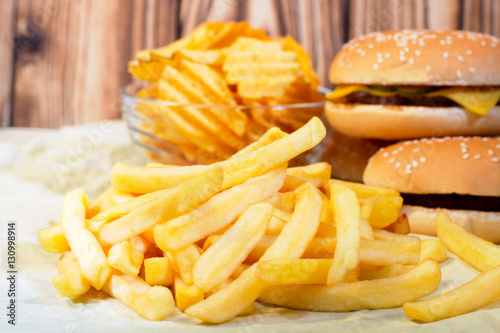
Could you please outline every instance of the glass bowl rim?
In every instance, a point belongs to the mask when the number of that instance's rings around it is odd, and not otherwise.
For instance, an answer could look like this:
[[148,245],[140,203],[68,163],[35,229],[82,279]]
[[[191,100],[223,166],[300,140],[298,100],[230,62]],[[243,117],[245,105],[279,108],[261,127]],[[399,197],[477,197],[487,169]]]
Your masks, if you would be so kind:
[[[153,103],[165,106],[176,107],[214,108],[229,108],[234,109],[236,108],[242,110],[257,108],[262,109],[276,110],[287,109],[298,109],[311,108],[324,107],[326,103],[326,98],[324,101],[289,104],[267,105],[258,105],[254,106],[248,105],[234,105],[212,104],[182,103],[157,99],[148,99],[131,95],[128,90],[143,86],[150,82],[146,81],[136,81],[128,84],[120,90],[120,96],[122,101],[141,103]],[[324,96],[326,94],[332,90],[325,87],[319,86],[317,91]]]

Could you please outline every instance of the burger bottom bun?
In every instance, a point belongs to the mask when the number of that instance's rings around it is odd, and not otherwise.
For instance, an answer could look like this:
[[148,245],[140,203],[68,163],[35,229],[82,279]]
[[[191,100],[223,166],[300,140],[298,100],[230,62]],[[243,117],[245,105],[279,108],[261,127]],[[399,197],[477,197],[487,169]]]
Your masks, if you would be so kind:
[[387,140],[420,138],[427,137],[456,136],[463,136],[478,135],[483,136],[500,135],[500,106],[496,106],[483,116],[477,116],[460,107],[431,107],[364,104],[356,104],[336,103],[328,101],[325,110],[328,121],[334,128],[341,132],[352,136]]
[[407,215],[410,226],[410,231],[413,233],[436,236],[436,229],[435,220],[437,213],[441,210],[447,213],[453,222],[462,227],[471,233],[489,241],[500,244],[500,212],[490,212],[467,210],[457,210],[429,208],[417,206],[403,205],[400,213]]

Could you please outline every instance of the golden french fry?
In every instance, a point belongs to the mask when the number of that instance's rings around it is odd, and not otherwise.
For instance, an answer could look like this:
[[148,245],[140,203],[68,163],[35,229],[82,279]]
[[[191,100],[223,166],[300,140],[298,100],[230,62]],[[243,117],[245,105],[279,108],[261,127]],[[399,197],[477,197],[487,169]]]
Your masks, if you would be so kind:
[[331,195],[330,197],[332,210],[337,229],[337,242],[335,252],[330,270],[328,275],[327,284],[331,286],[347,280],[357,269],[359,264],[361,235],[360,230],[360,213],[359,202],[354,191],[350,189],[345,185],[334,182],[331,186]]
[[[375,239],[374,231],[370,224],[365,219],[361,218],[360,221],[360,236],[366,239]],[[328,236],[326,237],[330,237],[332,236]]]
[[106,261],[106,256],[101,246],[95,237],[89,230],[85,229],[85,212],[87,205],[87,196],[83,190],[79,189],[66,194],[64,198],[60,224],[65,237],[81,268],[82,273],[89,282],[95,289],[100,290],[112,272]]
[[90,288],[90,284],[83,275],[80,267],[73,253],[69,251],[63,254],[57,267],[59,274],[52,278],[52,282],[61,297],[68,297],[69,299],[73,299],[87,292]]
[[441,211],[436,215],[436,226],[438,237],[444,244],[449,251],[453,253],[473,267],[484,273],[500,264],[500,247],[492,243],[470,233],[454,223],[445,212]]
[[152,286],[156,285],[167,286],[171,285],[173,280],[172,274],[172,270],[171,266],[170,261],[167,257],[153,257],[151,258],[146,258],[144,261],[144,270],[145,282]]
[[379,309],[396,307],[410,301],[416,300],[430,294],[436,290],[441,280],[441,273],[438,263],[430,259],[419,264],[412,270],[399,276],[377,280],[343,283],[330,287],[322,285],[296,285],[274,286],[265,289],[258,299],[263,302],[300,310],[331,312],[355,311],[365,309]]
[[149,320],[158,321],[162,320],[172,313],[175,308],[175,304],[172,293],[168,288],[161,286],[151,286],[138,277],[133,277],[116,271],[114,271],[104,285],[102,290],[111,296],[117,299],[125,305],[133,310],[141,316]]
[[384,228],[396,222],[399,216],[399,212],[402,206],[403,202],[403,198],[400,196],[381,196],[379,197],[371,198],[362,205],[361,210],[361,216],[367,220],[373,227]]
[[61,228],[60,223],[47,228],[41,229],[37,232],[38,239],[43,249],[48,252],[55,253],[63,253],[70,250],[70,248]]
[[211,290],[230,277],[234,270],[238,268],[255,245],[261,239],[265,232],[272,215],[273,207],[268,203],[260,202],[248,206],[231,228],[224,233],[219,240],[202,254],[195,263],[193,269],[193,283],[206,292]]
[[474,311],[500,298],[500,284],[497,282],[500,281],[500,265],[497,266],[482,273],[470,281],[458,287],[438,296],[426,300],[402,304],[406,315],[410,318],[426,322],[431,322],[453,317]]
[[272,197],[266,200],[267,201],[271,203],[276,208],[286,212],[292,212],[295,206],[295,199],[293,190],[288,192],[282,193],[277,193]]
[[423,239],[420,244],[420,256],[419,263],[426,259],[431,258],[439,263],[443,262],[447,260],[447,253],[445,245],[439,240],[435,239]]
[[176,304],[179,310],[183,312],[192,305],[196,304],[204,299],[204,294],[202,290],[195,285],[191,284],[191,285],[186,284],[179,276],[175,276],[174,281],[174,288],[175,298]]
[[144,259],[144,254],[140,252],[133,249],[129,240],[114,245],[109,249],[107,258],[107,262],[109,266],[119,271],[131,276],[137,276],[138,274]]
[[315,186],[319,188],[324,185],[330,180],[331,174],[331,167],[328,163],[324,162],[310,164],[306,166],[292,167],[287,169],[287,175],[297,177],[310,182]]
[[406,235],[411,232],[410,231],[410,227],[408,219],[406,214],[401,214],[397,219],[396,221],[384,228],[384,229],[393,233],[401,234]]
[[285,169],[278,169],[261,176],[253,178],[240,185],[235,186],[213,196],[203,204],[190,212],[170,221],[155,226],[154,233],[156,244],[164,251],[176,251],[209,235],[223,228],[230,223],[245,210],[248,205],[265,199],[276,193],[281,186],[285,176]]
[[365,185],[360,183],[345,181],[337,179],[332,179],[322,188],[330,198],[330,183],[338,183],[343,184],[347,186],[352,190],[356,192],[358,199],[365,199],[374,197],[387,196],[400,196],[399,192],[391,189],[379,187]]
[[103,225],[111,221],[121,217],[131,212],[135,209],[147,203],[152,201],[157,198],[166,193],[169,190],[161,190],[142,195],[130,200],[112,207],[99,213],[87,221],[87,228],[92,231],[96,231],[100,229]]
[[231,155],[231,159],[233,159],[252,152],[270,144],[289,135],[277,127],[273,127],[268,130],[261,136],[255,141],[243,148],[232,156]]
[[200,258],[200,254],[195,244],[190,244],[176,251],[169,252],[173,267],[179,274],[185,284],[189,285],[193,285],[193,278],[192,274],[194,263]]
[[[320,217],[322,205],[322,201],[318,193],[316,188],[309,184],[308,183],[296,190],[296,208],[292,217],[274,243],[270,246],[262,257],[263,260],[267,260],[281,258],[297,258],[301,256],[308,243],[313,237],[316,232]],[[239,277],[227,286],[200,302],[188,308],[185,312],[188,316],[197,318],[207,322],[215,323],[219,323],[227,321],[235,317],[256,300],[267,284],[256,278],[255,273],[256,266],[253,265],[242,273]]]
[[411,241],[419,242],[420,238],[416,236],[411,235],[407,235],[396,233],[391,232],[383,229],[373,228],[374,239],[381,240],[392,242],[413,242]]
[[114,221],[104,225],[97,233],[100,242],[104,244],[116,244],[142,233],[159,223],[171,220],[194,209],[200,203],[206,200],[221,190],[223,182],[223,169],[219,166],[215,166],[196,177],[168,191],[154,200],[137,208],[128,214]]
[[[361,239],[360,244],[359,261],[366,264],[370,264],[379,266],[383,266],[395,264],[414,264],[418,263],[420,254],[420,242],[391,242],[379,240]],[[336,246],[337,242],[336,238],[315,238],[309,244],[302,258],[331,258],[336,256]],[[270,240],[263,239],[269,243]]]
[[256,265],[256,269],[255,274],[257,278],[271,285],[307,284],[326,284],[329,269],[332,263],[332,259],[275,259],[273,260],[265,260],[259,261]]

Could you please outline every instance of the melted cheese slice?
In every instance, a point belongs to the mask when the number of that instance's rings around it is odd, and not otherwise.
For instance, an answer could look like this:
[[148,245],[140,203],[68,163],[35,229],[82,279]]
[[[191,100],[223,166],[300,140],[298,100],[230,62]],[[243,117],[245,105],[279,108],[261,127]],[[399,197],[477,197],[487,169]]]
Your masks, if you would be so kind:
[[471,88],[454,87],[440,90],[426,94],[427,97],[441,96],[445,97],[459,104],[469,111],[479,115],[484,115],[498,103],[500,99],[500,88],[487,90],[478,90]]
[[[425,94],[426,97],[434,97],[441,96],[450,99],[463,107],[470,112],[479,115],[484,115],[498,103],[500,99],[500,88],[484,90],[476,89],[469,87],[453,87],[451,88],[446,88]],[[374,89],[364,85],[338,85],[334,91],[326,95],[327,98],[333,100],[341,98],[355,92],[361,91],[369,93],[371,95],[383,97],[398,95],[396,91],[385,91]]]

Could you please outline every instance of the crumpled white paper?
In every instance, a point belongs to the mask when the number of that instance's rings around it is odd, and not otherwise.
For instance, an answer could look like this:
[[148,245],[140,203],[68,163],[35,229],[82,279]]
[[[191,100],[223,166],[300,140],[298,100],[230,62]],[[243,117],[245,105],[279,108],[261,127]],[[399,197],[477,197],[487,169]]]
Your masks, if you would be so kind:
[[[124,125],[119,122],[113,122],[104,127],[102,123],[77,127],[63,128],[19,148],[0,142],[0,207],[2,226],[0,231],[1,251],[0,307],[2,311],[0,326],[0,332],[135,332],[142,329],[152,332],[288,332],[321,332],[325,331],[350,332],[498,332],[500,328],[500,300],[475,312],[438,322],[425,324],[413,322],[406,317],[402,308],[379,310],[368,310],[345,313],[320,313],[285,309],[257,304],[255,314],[237,318],[228,323],[217,325],[207,325],[188,317],[176,310],[173,315],[160,322],[151,322],[144,319],[118,301],[107,296],[103,293],[94,291],[79,299],[73,301],[60,297],[50,282],[55,274],[59,255],[47,253],[39,245],[36,234],[38,230],[58,221],[66,182],[68,191],[75,187],[82,186],[94,196],[108,185],[111,167],[118,159],[134,164],[144,163],[142,157],[132,148]],[[6,227],[8,221],[16,221],[17,250],[16,323],[15,327],[7,323],[8,288],[6,258]],[[439,288],[433,295],[438,295],[468,281],[479,273],[449,253],[449,259],[442,264],[442,281]],[[78,147],[83,147],[81,141],[89,140],[88,133],[94,133],[94,146],[87,145],[89,151],[78,155]],[[53,164],[66,162],[69,168],[60,180]],[[75,163],[70,165],[64,154],[75,152]],[[62,182],[56,186],[53,181]]]

